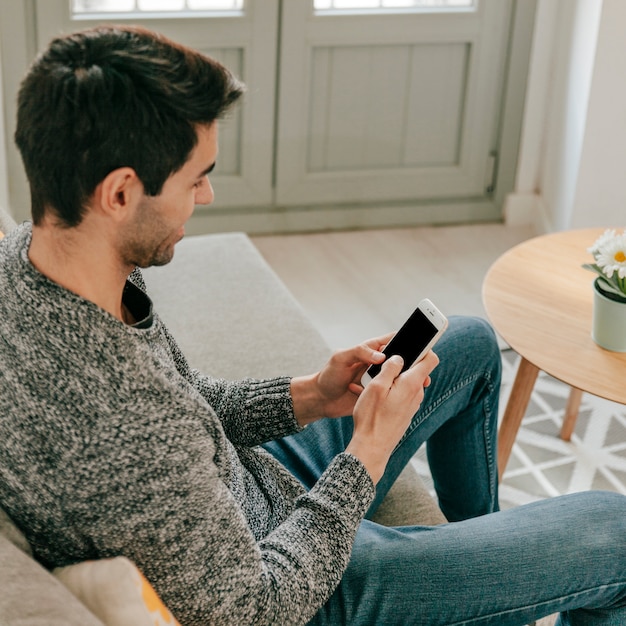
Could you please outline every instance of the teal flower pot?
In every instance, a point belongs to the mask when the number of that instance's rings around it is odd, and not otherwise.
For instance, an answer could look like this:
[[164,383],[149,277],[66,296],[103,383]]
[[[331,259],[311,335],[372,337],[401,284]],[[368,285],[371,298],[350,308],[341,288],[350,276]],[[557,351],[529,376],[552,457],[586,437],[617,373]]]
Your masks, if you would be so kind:
[[611,297],[598,286],[597,278],[593,284],[593,294],[592,338],[601,347],[614,352],[626,352],[626,301],[618,301],[615,296]]

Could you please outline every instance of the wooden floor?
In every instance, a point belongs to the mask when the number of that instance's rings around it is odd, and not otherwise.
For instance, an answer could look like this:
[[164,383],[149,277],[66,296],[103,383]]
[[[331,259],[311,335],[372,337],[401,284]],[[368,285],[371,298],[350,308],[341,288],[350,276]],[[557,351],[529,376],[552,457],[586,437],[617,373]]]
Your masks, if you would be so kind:
[[377,336],[398,328],[422,298],[429,297],[446,315],[461,314],[485,316],[481,298],[482,280],[490,265],[500,254],[534,234],[530,227],[508,227],[501,224],[449,226],[253,237],[255,245],[296,297],[332,349],[347,347],[370,337]]

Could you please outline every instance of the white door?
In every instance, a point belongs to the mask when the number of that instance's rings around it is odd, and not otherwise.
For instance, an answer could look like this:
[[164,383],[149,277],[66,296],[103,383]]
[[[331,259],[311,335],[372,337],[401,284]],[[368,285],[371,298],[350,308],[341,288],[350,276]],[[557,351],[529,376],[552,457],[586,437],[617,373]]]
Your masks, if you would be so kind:
[[[308,1],[283,2],[278,129],[277,201],[281,204],[358,203],[488,197],[499,125],[499,114],[508,41],[512,3],[507,0],[316,0],[317,11]],[[363,7],[361,11],[342,8],[356,5]]]

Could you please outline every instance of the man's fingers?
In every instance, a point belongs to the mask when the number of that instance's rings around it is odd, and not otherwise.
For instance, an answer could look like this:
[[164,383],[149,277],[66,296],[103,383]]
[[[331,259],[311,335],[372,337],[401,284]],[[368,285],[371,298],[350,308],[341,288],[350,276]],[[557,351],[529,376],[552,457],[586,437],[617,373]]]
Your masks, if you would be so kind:
[[380,351],[388,344],[395,334],[395,332],[391,332],[379,337],[369,339],[363,343],[366,345],[375,350]]
[[386,357],[382,352],[375,348],[370,346],[367,343],[358,345],[354,352],[357,361],[369,365],[382,363]]
[[396,379],[401,372],[404,364],[404,361],[400,355],[392,355],[382,365],[380,373],[376,376],[374,380],[380,379],[380,382],[388,387],[390,387],[395,379]]
[[355,395],[358,396],[363,392],[364,388],[361,384],[355,382],[348,384],[348,391],[349,391]]

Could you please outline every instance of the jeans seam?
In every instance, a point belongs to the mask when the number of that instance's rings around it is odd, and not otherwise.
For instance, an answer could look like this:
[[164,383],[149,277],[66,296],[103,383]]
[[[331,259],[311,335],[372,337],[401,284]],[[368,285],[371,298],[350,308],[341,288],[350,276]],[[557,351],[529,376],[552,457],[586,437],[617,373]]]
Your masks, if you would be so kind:
[[[496,508],[496,504],[498,476],[497,455],[495,457],[491,444],[491,438],[489,437],[488,426],[491,420],[491,413],[485,397],[483,401],[483,410],[485,417],[483,424],[483,434],[487,456],[489,476],[489,488],[491,500],[491,509],[493,512]],[[484,374],[490,397],[495,392],[492,378],[490,374],[486,372]],[[497,440],[497,422],[496,424],[496,442]]]
[[[489,391],[489,395],[493,394],[494,388],[492,377],[489,372],[485,371],[468,376],[449,389],[434,402],[428,406],[419,419],[413,420],[394,450],[399,449],[407,438],[411,436],[415,429],[425,422],[428,417],[460,390],[484,377]],[[485,398],[482,403],[482,408],[485,418],[483,421],[483,437],[487,459],[487,463],[489,474],[489,490],[491,502],[491,508],[494,509],[496,495],[497,467],[495,472],[493,471],[494,465],[494,456],[488,431],[488,425],[490,421],[491,413],[489,409]]]

